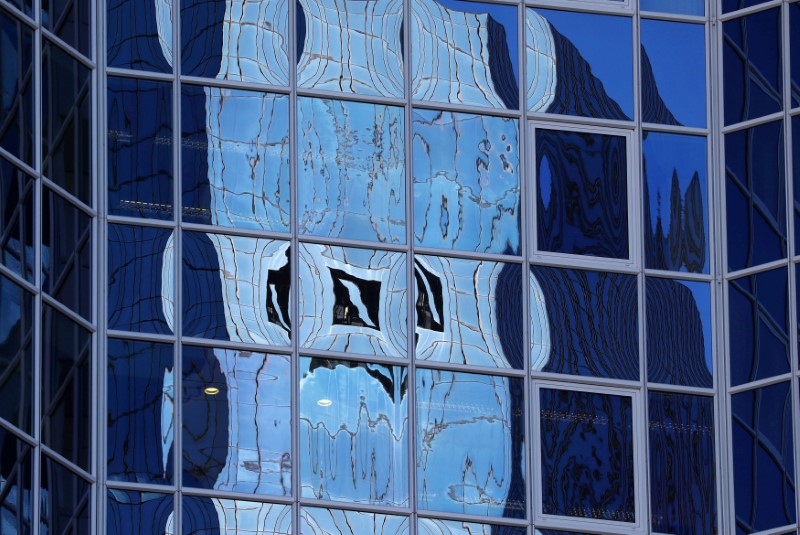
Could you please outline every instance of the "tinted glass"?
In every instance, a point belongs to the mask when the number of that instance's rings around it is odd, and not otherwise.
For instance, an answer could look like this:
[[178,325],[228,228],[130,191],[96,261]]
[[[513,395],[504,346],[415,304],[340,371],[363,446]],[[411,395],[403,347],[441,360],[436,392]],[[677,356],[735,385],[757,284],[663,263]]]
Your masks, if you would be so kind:
[[291,322],[290,311],[290,287],[289,242],[267,239],[185,231],[183,235],[183,279],[184,335],[269,345],[288,345],[290,341]]
[[32,531],[31,513],[33,504],[32,473],[32,454],[30,446],[17,438],[7,430],[0,428],[0,524],[3,534],[12,535],[29,535]]
[[33,434],[32,425],[33,397],[33,373],[34,363],[33,348],[34,326],[34,296],[4,276],[0,275],[0,417],[28,433]]
[[501,526],[460,521],[443,520],[424,518],[419,518],[417,532],[421,535],[525,535],[526,531],[524,527]]
[[0,41],[3,51],[3,79],[0,83],[2,94],[0,102],[0,114],[3,118],[0,134],[0,146],[29,165],[33,165],[34,149],[34,90],[35,84],[33,58],[33,31],[26,25],[14,18],[6,10],[0,10]]
[[88,0],[41,0],[41,21],[44,27],[85,56],[91,56],[91,41],[92,3]]
[[247,534],[262,535],[292,535],[292,506],[239,500],[183,495],[183,535]]
[[790,54],[791,64],[790,68],[791,74],[791,95],[792,99],[791,103],[793,107],[800,106],[800,3],[788,4],[787,8],[790,12],[790,29],[789,33],[791,50]]
[[44,455],[42,457],[40,507],[40,533],[47,534],[85,534],[90,533],[90,514],[92,513],[90,503],[90,484],[57,462]]
[[22,277],[29,282],[33,283],[34,279],[34,199],[35,181],[28,175],[9,162],[6,158],[0,157],[0,263]]
[[167,533],[173,533],[173,495],[150,492],[140,492],[112,489],[107,492],[107,510],[106,535],[163,535]]
[[526,514],[526,492],[524,451],[525,403],[522,379],[416,369],[417,507],[421,509],[480,515],[524,518]]
[[398,507],[409,505],[408,488],[408,388],[407,369],[403,367],[303,357],[300,361],[299,399],[300,403],[300,473],[303,497]]
[[640,0],[640,9],[643,11],[648,11],[670,13],[702,16],[705,12],[705,0]]
[[163,0],[148,2],[138,2],[134,0],[108,0],[106,4],[107,52],[107,65],[112,67],[161,72],[170,72],[172,68],[172,7],[170,2]]
[[518,130],[518,121],[514,119],[416,109],[413,113],[413,161],[414,229],[415,243],[420,246],[493,253],[520,254],[520,192]]
[[518,38],[517,9],[511,6],[456,0],[415,0],[411,2],[412,82],[412,99],[500,108],[518,108]]
[[183,221],[273,231],[289,232],[289,97],[257,92],[187,85],[182,85],[182,169]]
[[[795,226],[796,229],[800,229],[800,115],[791,118],[792,138],[792,144],[791,155],[793,166],[794,205],[793,209]],[[795,251],[800,251],[800,235],[796,235],[795,242]]]
[[173,214],[172,155],[172,89],[170,83],[122,78],[108,77],[107,107],[108,123],[108,214],[165,219],[171,219]]
[[374,513],[305,507],[300,512],[300,535],[357,535],[371,533],[375,535],[407,535],[409,531],[409,521],[408,517]]
[[723,13],[727,13],[741,9],[758,5],[763,3],[768,0],[722,0],[722,5]]

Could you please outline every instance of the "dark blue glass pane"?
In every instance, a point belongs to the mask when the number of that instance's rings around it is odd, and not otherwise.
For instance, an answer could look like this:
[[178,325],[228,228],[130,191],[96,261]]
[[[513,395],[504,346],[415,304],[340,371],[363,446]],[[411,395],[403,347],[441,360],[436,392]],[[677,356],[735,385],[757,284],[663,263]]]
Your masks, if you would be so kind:
[[106,535],[164,535],[172,532],[174,526],[172,517],[174,499],[172,495],[149,492],[140,492],[112,489],[108,490]]
[[724,75],[723,80],[724,90],[725,124],[731,124],[777,112],[782,109],[782,81],[781,42],[782,38],[780,8],[757,13],[723,23],[724,35],[724,48],[723,59]]
[[634,275],[531,266],[531,307],[533,335],[531,368],[536,371],[633,380],[639,380],[638,307],[637,279]]
[[32,531],[32,524],[31,519],[33,500],[32,477],[32,451],[29,445],[15,437],[12,433],[0,427],[0,531],[5,535],[30,535]]
[[[800,115],[791,118],[792,140],[792,145],[790,157],[793,163],[793,180],[794,192],[793,209],[795,229],[800,229]],[[795,237],[795,254],[800,251],[800,233],[796,232]]]
[[377,535],[409,535],[409,518],[405,516],[399,516],[377,513],[308,507],[302,507],[300,515],[300,535],[358,535],[371,533]]
[[705,13],[705,0],[640,0],[640,10],[645,11],[703,16]]
[[152,228],[121,225],[108,225],[108,328],[112,329],[171,334],[174,314],[174,248],[171,229]]
[[733,395],[731,399],[732,413],[733,478],[734,482],[736,523],[737,533],[746,534],[795,523],[796,514],[792,425],[792,407],[790,383],[786,382]]
[[172,72],[172,7],[170,1],[160,0],[141,2],[134,0],[107,0],[106,7],[107,46],[107,63],[109,67],[114,67],[161,72]]
[[705,137],[655,132],[643,132],[643,171],[645,236],[644,241],[647,268],[654,269],[708,273],[709,267],[707,142]]
[[629,258],[627,179],[627,156],[626,137],[578,132],[537,129],[535,135],[537,195],[538,250],[545,251],[622,259]]
[[651,525],[654,532],[680,534],[699,533],[711,535],[717,533],[717,506],[715,484],[714,398],[687,395],[650,392],[648,406],[649,414],[651,518]]
[[0,102],[0,115],[3,119],[0,131],[0,146],[29,165],[33,165],[34,151],[34,89],[35,85],[33,57],[33,30],[0,8],[0,42],[3,48],[3,78],[0,84],[2,95]]
[[764,3],[769,0],[722,0],[722,9],[723,13],[729,13],[738,10],[758,5]]
[[787,254],[786,231],[786,200],[784,138],[783,122],[777,121],[725,135],[727,236],[728,246],[728,270],[733,271],[784,258]]
[[0,157],[0,263],[22,277],[29,282],[34,283],[34,193],[36,184],[33,178],[15,166],[7,158]]
[[789,310],[788,278],[786,269],[783,268],[732,280],[729,287],[729,325],[731,372],[731,385],[733,386],[790,372],[790,349],[788,316]]
[[526,535],[526,529],[523,527],[503,526],[461,521],[444,520],[425,518],[419,518],[417,533],[420,535]]
[[0,417],[28,433],[33,434],[32,425],[33,397],[33,374],[34,362],[33,349],[34,327],[34,296],[4,276],[0,275]]
[[41,10],[40,15],[43,26],[66,43],[88,58],[92,52],[92,2],[88,0],[41,0]]
[[787,6],[790,12],[790,29],[789,33],[790,37],[791,81],[791,85],[792,107],[800,106],[800,3],[792,3]]
[[172,484],[173,478],[174,406],[175,408],[173,346],[169,344],[108,339],[108,344],[107,469],[108,480],[163,484]]
[[648,277],[646,282],[648,382],[712,388],[713,384],[712,352],[711,291],[709,284],[704,282],[683,281],[672,279]]
[[290,505],[276,504],[219,498],[183,495],[182,535],[213,535],[230,534],[277,535],[292,535],[292,509]]
[[173,214],[172,111],[171,83],[123,78],[108,77],[108,198],[108,213],[112,214],[163,219],[171,219]]
[[90,514],[94,512],[91,506],[90,492],[91,488],[90,484],[70,470],[45,455],[42,456],[40,501],[40,534],[45,535],[70,534],[90,534]]
[[634,475],[632,403],[631,397],[566,390],[541,389],[540,397],[542,509],[544,514],[589,518],[622,522],[636,521]]

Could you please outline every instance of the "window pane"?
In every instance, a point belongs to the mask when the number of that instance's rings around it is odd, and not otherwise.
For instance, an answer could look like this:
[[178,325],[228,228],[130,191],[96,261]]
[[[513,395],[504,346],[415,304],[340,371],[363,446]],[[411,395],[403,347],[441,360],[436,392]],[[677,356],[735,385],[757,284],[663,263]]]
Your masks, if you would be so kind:
[[292,535],[292,506],[249,501],[184,495],[183,500],[183,535],[243,534],[264,535]]
[[741,9],[758,5],[764,3],[769,0],[722,0],[722,9],[723,13],[727,13]]
[[92,34],[92,6],[90,0],[41,0],[41,21],[45,28],[87,57],[91,56]]
[[436,519],[420,518],[418,521],[418,528],[417,532],[421,535],[526,535],[526,529],[522,527],[502,526],[459,521],[441,520]]
[[[800,115],[791,118],[792,140],[792,147],[790,157],[793,163],[794,209],[793,211],[794,215],[795,228],[800,230]],[[795,255],[800,249],[800,234],[796,234],[795,241]]]
[[31,515],[33,503],[32,474],[32,452],[31,447],[8,431],[0,427],[0,449],[3,453],[0,457],[0,524],[3,535],[29,535],[32,531]]
[[29,165],[33,165],[34,151],[34,90],[35,84],[33,58],[33,31],[26,25],[16,19],[5,10],[0,10],[0,42],[3,48],[3,69],[2,98],[0,102],[0,114],[3,118],[0,130],[0,146]]
[[107,535],[162,535],[174,533],[173,516],[173,495],[148,492],[138,492],[112,489],[108,491],[107,512]]
[[300,513],[301,535],[358,535],[371,533],[375,535],[407,535],[409,531],[409,517],[383,514],[344,510],[303,507]]
[[681,14],[703,16],[705,12],[705,0],[640,0],[640,9],[643,11],[648,11]]
[[789,30],[791,52],[790,54],[791,64],[790,68],[791,72],[791,94],[792,98],[791,105],[794,107],[800,106],[800,3],[794,3],[787,6],[790,12],[790,32]]
[[22,277],[29,282],[34,283],[34,193],[36,184],[34,179],[16,167],[6,158],[0,157],[0,263]]
[[40,515],[40,533],[49,534],[62,534],[66,533],[85,534],[90,533],[90,515],[95,511],[90,511],[90,484],[57,462],[43,454],[41,474]]
[[172,72],[172,6],[169,0],[157,0],[150,2],[138,2],[134,0],[108,0],[106,6],[107,47],[107,66],[161,72]]
[[34,356],[33,351],[34,323],[34,296],[4,276],[0,275],[0,416],[15,426],[33,435],[32,425]]

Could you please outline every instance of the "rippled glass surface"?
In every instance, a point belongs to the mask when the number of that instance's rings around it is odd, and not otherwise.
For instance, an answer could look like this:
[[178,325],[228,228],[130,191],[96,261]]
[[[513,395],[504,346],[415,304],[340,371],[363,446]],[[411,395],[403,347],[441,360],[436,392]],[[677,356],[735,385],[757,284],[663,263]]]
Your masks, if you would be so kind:
[[789,35],[791,52],[790,53],[790,71],[791,81],[790,90],[792,99],[791,102],[792,107],[800,106],[800,3],[788,4],[787,8],[790,12],[790,28]]
[[783,107],[782,98],[783,93],[782,56],[781,10],[777,8],[734,19],[723,23],[723,60],[724,116],[726,125],[759,117],[780,111]]
[[308,498],[400,507],[409,506],[408,471],[408,368],[319,358],[301,357],[299,373],[300,427],[299,431],[301,495]]
[[737,533],[746,534],[794,523],[796,518],[792,424],[792,406],[790,383],[786,382],[737,394],[731,396],[732,421],[733,477]]
[[161,535],[174,533],[173,516],[174,499],[172,495],[149,492],[140,492],[112,489],[107,492],[106,535]]
[[171,344],[109,339],[107,347],[108,362],[107,375],[107,458],[106,475],[109,480],[161,484],[171,484],[173,480],[174,415],[175,411],[173,348]]
[[528,9],[526,13],[526,54],[527,68],[526,94],[528,111],[623,120],[631,120],[633,116],[633,54],[631,18],[543,9]]
[[415,0],[411,3],[412,81],[412,99],[510,109],[518,109],[518,36],[517,11],[515,7],[459,0]]
[[298,0],[297,5],[298,60],[297,70],[298,87],[403,98],[403,1],[396,0]]
[[646,277],[646,315],[648,363],[647,368],[649,382],[713,388],[712,348],[711,291],[709,283],[662,278]]
[[443,520],[424,518],[419,518],[417,533],[420,535],[526,535],[526,529],[522,527],[502,526],[460,521]]
[[90,495],[91,487],[89,483],[46,455],[42,455],[40,503],[40,532],[47,535],[64,534],[90,534],[90,515],[92,511]]
[[542,388],[540,394],[542,513],[549,515],[557,515],[623,522],[636,522],[634,474],[632,398],[626,396]]
[[749,267],[786,257],[787,251],[785,164],[783,122],[779,121],[757,126],[725,135],[725,157],[728,263],[728,268],[732,271]]
[[299,288],[298,292],[300,319],[299,332],[301,347],[335,351],[341,351],[384,356],[405,357],[407,344],[407,292],[406,261],[404,253],[300,243],[299,256]]
[[2,96],[0,100],[0,114],[3,118],[0,134],[0,146],[29,165],[33,165],[34,151],[34,89],[35,85],[33,57],[33,31],[26,25],[12,16],[5,10],[0,10],[0,43],[3,49],[3,67]]
[[40,5],[41,9],[40,16],[43,26],[55,35],[88,58],[92,51],[92,3],[88,0],[41,0]]
[[518,123],[516,119],[418,109],[413,111],[413,193],[414,197],[415,243],[420,246],[493,253],[520,254],[520,196]]
[[0,156],[0,263],[22,277],[29,282],[34,283],[34,192],[36,183],[32,177],[22,171],[5,158]]
[[268,239],[184,231],[183,236],[183,335],[268,345],[289,345],[291,325],[290,312],[290,289],[289,242]]
[[289,356],[258,353],[244,350],[230,350],[183,346],[183,485],[244,493],[286,495],[291,494],[291,374]]
[[714,398],[679,394],[650,392],[648,406],[649,414],[651,517],[652,530],[662,533],[697,533],[712,534],[717,533],[717,505],[715,485]]
[[106,4],[107,52],[107,66],[161,72],[172,72],[172,3],[162,0],[145,1],[127,0],[108,0]]
[[526,485],[524,472],[525,432],[525,403],[522,379],[423,369],[416,370],[417,506],[422,509],[489,516],[524,518],[526,514]]
[[108,153],[108,214],[165,219],[173,219],[172,109],[172,89],[170,83],[126,78],[109,77],[107,79]]
[[537,195],[538,251],[544,251],[621,259],[629,258],[628,216],[627,149],[625,137],[592,133],[537,129],[535,133]]
[[3,453],[0,457],[0,526],[4,535],[29,535],[32,531],[32,525],[31,518],[33,502],[32,485],[32,454],[30,446],[17,438],[10,432],[0,427],[0,449]]
[[532,329],[531,350],[531,370],[538,371],[633,380],[639,380],[638,307],[637,276],[605,272],[599,272],[537,266],[531,266],[530,298]]
[[306,507],[302,507],[300,514],[300,535],[359,535],[363,534],[386,535],[407,535],[409,531],[409,517],[375,513]]
[[730,352],[730,379],[733,386],[790,372],[789,308],[788,279],[786,268],[782,268],[736,279],[730,281],[728,304]]
[[643,132],[643,156],[644,218],[646,226],[644,230],[644,243],[647,268],[698,273],[709,273],[708,177],[707,166],[707,142],[705,137],[656,132]]
[[297,102],[298,124],[298,217],[299,233],[309,235],[405,244],[406,225],[404,116],[402,107],[300,97]]
[[0,417],[19,428],[32,434],[33,388],[34,359],[33,352],[34,322],[34,296],[5,276],[0,275]]
[[640,10],[645,11],[703,16],[705,12],[705,0],[640,0]]
[[522,274],[521,265],[441,257],[417,255],[415,259],[416,305],[416,359],[504,368],[523,368]]
[[289,173],[289,96],[232,89],[204,87],[184,84],[182,90],[182,169],[183,221],[271,231],[289,232],[289,206],[290,202]]
[[183,495],[183,535],[190,535],[291,535],[292,515],[292,506],[250,501]]
[[[113,329],[171,334],[174,320],[174,264],[171,260],[174,245],[172,231],[168,229],[152,228],[110,224],[108,228],[108,328]],[[164,254],[169,248],[170,254]]]

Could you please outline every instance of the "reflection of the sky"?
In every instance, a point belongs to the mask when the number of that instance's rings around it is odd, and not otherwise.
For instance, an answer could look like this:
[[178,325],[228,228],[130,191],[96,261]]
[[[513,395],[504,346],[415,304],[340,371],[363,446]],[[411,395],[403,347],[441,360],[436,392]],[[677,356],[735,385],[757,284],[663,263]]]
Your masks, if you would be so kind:
[[365,512],[305,507],[301,509],[300,528],[300,535],[360,535],[364,534],[383,535],[406,535],[409,531],[409,521],[408,517]]
[[456,521],[421,518],[418,521],[418,529],[417,533],[420,535],[525,535],[526,531],[524,527],[516,527],[506,526],[502,527],[485,524],[480,524],[472,522]]

